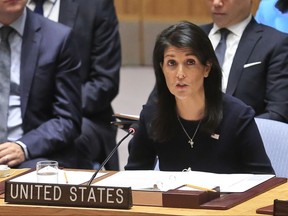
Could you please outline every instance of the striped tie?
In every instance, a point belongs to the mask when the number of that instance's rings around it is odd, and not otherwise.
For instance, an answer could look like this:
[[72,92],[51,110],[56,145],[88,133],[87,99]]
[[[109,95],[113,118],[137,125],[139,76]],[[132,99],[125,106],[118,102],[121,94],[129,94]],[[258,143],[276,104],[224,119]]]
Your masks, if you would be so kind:
[[0,29],[1,42],[0,43],[0,143],[7,141],[7,126],[9,105],[10,85],[10,76],[11,58],[11,54],[9,40],[8,41],[9,35],[13,30],[10,26],[5,26]]
[[226,41],[227,37],[230,32],[228,29],[224,28],[223,28],[219,30],[221,35],[221,38],[215,50],[216,55],[218,59],[218,61],[221,67],[223,66],[224,59],[226,50]]

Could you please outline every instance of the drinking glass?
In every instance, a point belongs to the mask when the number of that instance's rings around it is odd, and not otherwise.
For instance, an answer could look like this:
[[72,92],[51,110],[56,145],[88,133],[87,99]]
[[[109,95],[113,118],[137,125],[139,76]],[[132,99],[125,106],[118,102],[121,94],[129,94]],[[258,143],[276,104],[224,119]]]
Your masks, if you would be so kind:
[[38,183],[58,183],[58,162],[56,161],[46,160],[48,161],[41,161],[37,162],[36,166],[37,180]]

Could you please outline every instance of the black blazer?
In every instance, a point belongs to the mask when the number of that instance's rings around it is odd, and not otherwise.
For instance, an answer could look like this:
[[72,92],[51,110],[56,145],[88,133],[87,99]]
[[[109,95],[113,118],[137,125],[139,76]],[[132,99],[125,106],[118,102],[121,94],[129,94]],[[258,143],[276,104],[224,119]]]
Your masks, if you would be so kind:
[[[231,68],[226,93],[234,96],[240,99],[250,106],[252,106],[256,113],[257,117],[261,117],[286,122],[288,122],[288,46],[288,35],[267,26],[257,23],[253,17],[252,19],[244,31],[235,54],[235,56]],[[212,23],[207,25],[201,26],[208,35],[213,25]]]
[[[252,108],[246,105],[238,99],[224,93],[223,100],[223,118],[214,135],[205,133],[201,129],[201,125],[195,136],[193,149],[190,147],[187,136],[182,129],[180,124],[171,125],[175,131],[176,135],[168,141],[162,142],[153,141],[152,135],[154,131],[152,124],[154,118],[157,112],[157,105],[153,103],[145,105],[140,113],[139,127],[129,143],[129,153],[128,162],[124,169],[131,170],[146,170],[154,168],[157,155],[159,159],[159,168],[163,171],[181,171],[190,167],[193,171],[202,171],[220,173],[274,173],[271,163],[266,153],[261,137],[254,119],[254,112]],[[182,120],[184,127],[190,131],[195,131],[198,122]]]
[[[113,110],[111,104],[112,100],[116,97],[119,91],[119,78],[121,63],[121,52],[120,37],[118,29],[119,25],[114,6],[113,0],[61,0],[60,5],[59,22],[71,27],[75,34],[79,47],[79,52],[82,63],[81,77],[82,85],[82,99],[83,117],[94,123],[95,130],[103,137],[101,138],[95,134],[91,134],[92,139],[101,144],[104,148],[104,152],[103,159],[110,153],[115,146],[117,128],[109,123],[115,120],[113,116]],[[119,168],[117,152],[109,161],[104,168],[118,170]],[[83,120],[83,123],[88,122]]]
[[[110,119],[112,114],[111,101],[117,96],[119,89],[119,72],[121,64],[120,58],[121,60],[120,38],[118,30],[118,20],[115,14],[115,8],[111,6],[111,0],[65,0],[60,2],[59,22],[64,24],[72,28],[76,36],[77,41],[79,45],[79,51],[82,63],[81,79],[83,84],[82,89],[83,115],[86,117],[105,120]],[[94,34],[90,33],[95,30]]]
[[[22,126],[24,134],[20,140],[26,145],[29,153],[30,159],[43,158],[59,161],[60,166],[71,167],[75,167],[74,155],[72,154],[73,148],[72,142],[80,133],[82,116],[79,101],[81,101],[81,86],[79,82],[80,59],[75,53],[77,49],[75,41],[73,39],[71,29],[66,26],[51,21],[38,15],[27,9],[27,15],[23,37],[21,56],[20,77],[20,94],[21,102]],[[24,161],[27,167],[36,167],[29,161]]]

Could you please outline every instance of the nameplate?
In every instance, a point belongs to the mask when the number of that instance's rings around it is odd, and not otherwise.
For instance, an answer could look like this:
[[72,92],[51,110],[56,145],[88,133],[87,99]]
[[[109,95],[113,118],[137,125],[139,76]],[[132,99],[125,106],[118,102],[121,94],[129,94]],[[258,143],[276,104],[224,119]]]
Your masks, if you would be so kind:
[[129,209],[132,207],[132,194],[131,187],[109,187],[99,186],[77,185],[53,184],[31,183],[27,183],[6,181],[5,186],[5,202],[9,203],[22,204],[44,205],[67,206],[81,207],[102,208],[106,208]]
[[216,199],[220,197],[220,188],[218,187],[213,188],[214,192],[209,191],[193,190],[180,190],[181,187],[175,189],[169,190],[163,193],[162,196],[163,207],[167,207],[186,208],[192,208],[196,209],[201,208],[201,205],[212,200]]

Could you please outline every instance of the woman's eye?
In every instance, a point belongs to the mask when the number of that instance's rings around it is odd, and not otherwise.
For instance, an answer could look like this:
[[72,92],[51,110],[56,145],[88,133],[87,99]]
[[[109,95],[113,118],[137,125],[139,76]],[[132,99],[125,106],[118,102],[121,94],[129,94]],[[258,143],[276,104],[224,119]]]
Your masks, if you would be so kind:
[[195,65],[196,61],[192,59],[188,60],[187,61],[187,65]]
[[169,60],[167,63],[168,66],[173,66],[177,63],[173,60]]

